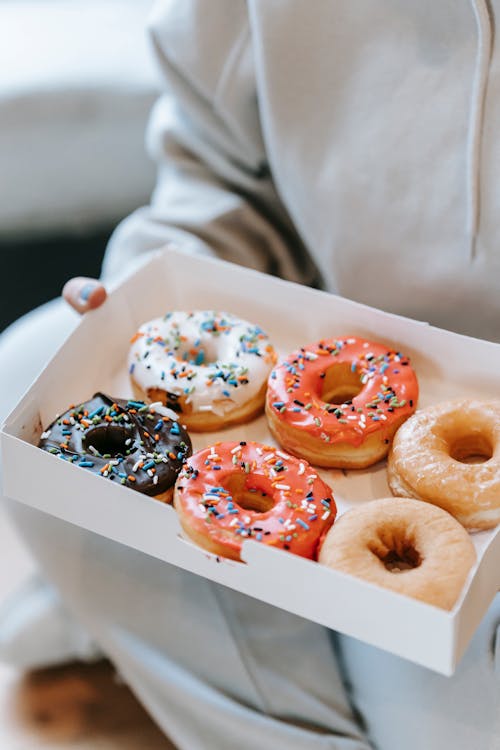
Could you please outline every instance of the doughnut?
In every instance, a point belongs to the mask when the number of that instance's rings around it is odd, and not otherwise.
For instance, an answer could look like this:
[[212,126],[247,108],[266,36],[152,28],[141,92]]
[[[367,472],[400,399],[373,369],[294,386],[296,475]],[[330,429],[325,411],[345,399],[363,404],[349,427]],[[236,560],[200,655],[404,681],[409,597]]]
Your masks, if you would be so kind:
[[273,447],[253,442],[222,442],[195,453],[185,464],[178,478],[174,493],[174,505],[186,535],[201,547],[219,556],[240,560],[242,542],[248,538],[309,558],[315,558],[317,549],[325,533],[335,520],[336,506],[331,490],[318,476],[307,463],[290,456]]
[[190,439],[185,429],[179,424],[177,415],[160,404],[147,405],[143,402],[114,399],[98,392],[88,401],[70,408],[56,419],[41,435],[39,447],[94,474],[114,481],[165,502],[171,502],[175,480],[185,460],[192,452]]
[[367,502],[343,514],[326,536],[319,554],[319,562],[341,572],[346,573],[391,590],[448,610],[456,603],[476,558],[475,549],[466,531],[455,519],[442,509],[407,498],[390,498]]
[[396,495],[411,497],[437,505],[446,510],[470,531],[492,528],[500,522],[500,401],[483,402],[478,400],[461,399],[432,406],[417,412],[396,433],[388,464],[388,477],[391,490]]
[[380,344],[352,336],[342,339],[325,339],[301,348],[291,354],[274,368],[269,378],[266,402],[266,412],[270,429],[274,437],[285,449],[315,465],[330,468],[366,468],[386,456],[390,442],[396,430],[415,410],[418,396],[418,382],[407,357]]
[[267,336],[259,327],[227,313],[208,311],[191,312],[170,312],[141,326],[132,339],[129,360],[130,375],[139,395],[164,404],[180,414],[188,429],[195,431],[210,431],[248,421],[263,410],[267,378],[276,360],[275,354]]

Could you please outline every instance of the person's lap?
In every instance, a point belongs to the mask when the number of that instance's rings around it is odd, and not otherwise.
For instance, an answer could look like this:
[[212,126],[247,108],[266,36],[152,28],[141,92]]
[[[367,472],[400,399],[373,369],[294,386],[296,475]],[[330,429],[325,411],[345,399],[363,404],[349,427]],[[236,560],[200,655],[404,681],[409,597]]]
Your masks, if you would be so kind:
[[409,750],[459,750],[500,750],[500,594],[497,595],[454,675],[448,678],[344,636],[338,636],[344,674],[350,686],[351,699],[364,719],[367,731],[379,750],[394,750],[399,747]]
[[[20,530],[48,577],[59,587],[65,601],[114,662],[157,721],[181,748],[288,748],[324,747],[361,750],[369,747],[352,714],[337,665],[328,630],[15,503],[8,504]],[[500,616],[500,603],[497,598],[455,677],[447,679],[345,637],[335,639],[357,708],[363,715],[378,750],[460,749],[489,750],[499,748],[500,691],[495,665],[495,635]],[[3,415],[74,323],[74,315],[57,302],[21,322],[0,339],[0,382],[6,403],[0,405]],[[8,361],[9,375],[3,372]]]
[[228,750],[233,747],[291,749],[322,747],[363,750],[368,748],[351,714],[336,666],[327,630],[137,552],[17,504],[11,504],[11,512],[41,567],[62,592],[65,602],[91,633],[160,725],[180,748]]

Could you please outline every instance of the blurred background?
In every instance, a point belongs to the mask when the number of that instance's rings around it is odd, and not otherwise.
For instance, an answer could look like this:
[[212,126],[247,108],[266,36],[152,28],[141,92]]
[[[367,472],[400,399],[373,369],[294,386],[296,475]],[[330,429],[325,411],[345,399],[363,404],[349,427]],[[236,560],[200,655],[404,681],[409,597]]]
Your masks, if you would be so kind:
[[148,115],[158,91],[158,82],[145,30],[151,0],[0,0],[0,253],[3,287],[0,297],[0,331],[25,312],[59,294],[62,284],[73,274],[97,276],[108,236],[121,218],[148,201],[154,179],[154,170],[144,151],[144,135]]

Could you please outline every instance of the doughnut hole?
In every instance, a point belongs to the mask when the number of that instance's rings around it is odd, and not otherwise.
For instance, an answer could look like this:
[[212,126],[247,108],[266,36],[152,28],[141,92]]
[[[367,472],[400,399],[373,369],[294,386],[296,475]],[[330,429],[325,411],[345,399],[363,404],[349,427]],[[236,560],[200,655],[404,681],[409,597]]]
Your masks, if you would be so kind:
[[234,503],[244,509],[260,513],[266,513],[274,507],[274,501],[272,496],[268,494],[261,488],[254,486],[250,483],[246,474],[234,474],[227,478],[225,485],[226,489],[231,493]]
[[441,415],[439,419],[433,424],[432,433],[440,445],[443,452],[459,463],[471,464],[484,463],[493,457],[495,445],[498,439],[495,433],[495,421],[473,405],[468,408],[461,401],[456,407]]
[[345,362],[340,362],[334,364],[327,369],[322,380],[322,386],[320,396],[323,401],[327,403],[339,405],[350,401],[360,393],[363,388],[358,372],[352,369],[351,363]]
[[130,436],[129,432],[122,426],[113,424],[114,425],[99,425],[88,431],[83,440],[83,447],[87,452],[91,446],[101,455],[109,455],[113,456],[120,455],[125,455],[127,448],[126,442]]
[[456,438],[449,443],[449,453],[451,458],[461,463],[472,464],[477,464],[486,462],[493,457],[493,448],[491,440],[483,433],[471,433]]
[[420,566],[422,559],[416,547],[413,537],[409,534],[405,528],[402,527],[394,529],[379,529],[373,541],[368,545],[369,549],[382,563],[389,572],[394,573],[399,573],[414,569]]
[[218,359],[217,353],[218,353],[216,341],[206,340],[201,342],[187,339],[181,342],[179,346],[175,350],[175,357],[179,362],[197,365],[206,365],[215,363]]

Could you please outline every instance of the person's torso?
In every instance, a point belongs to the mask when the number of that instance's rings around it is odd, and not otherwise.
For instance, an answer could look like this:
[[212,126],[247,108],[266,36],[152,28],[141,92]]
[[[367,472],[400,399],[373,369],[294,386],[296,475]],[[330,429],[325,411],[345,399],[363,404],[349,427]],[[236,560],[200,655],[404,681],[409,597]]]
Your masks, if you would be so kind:
[[[322,275],[327,288],[368,304],[479,336],[500,339],[500,53],[493,41],[494,14],[500,10],[500,0],[376,0],[248,0],[241,25],[245,25],[231,49],[232,59],[240,61],[223,70],[234,78],[223,82],[233,101],[257,101],[259,134],[279,196]],[[202,64],[179,43],[180,54],[191,55],[193,67]],[[205,39],[203,45],[215,45],[215,39]]]
[[382,0],[319,2],[255,0],[251,17],[259,105],[266,148],[277,188],[330,288],[368,304],[480,335],[500,338],[500,51],[494,48],[490,57],[472,3],[467,0],[442,1]]

